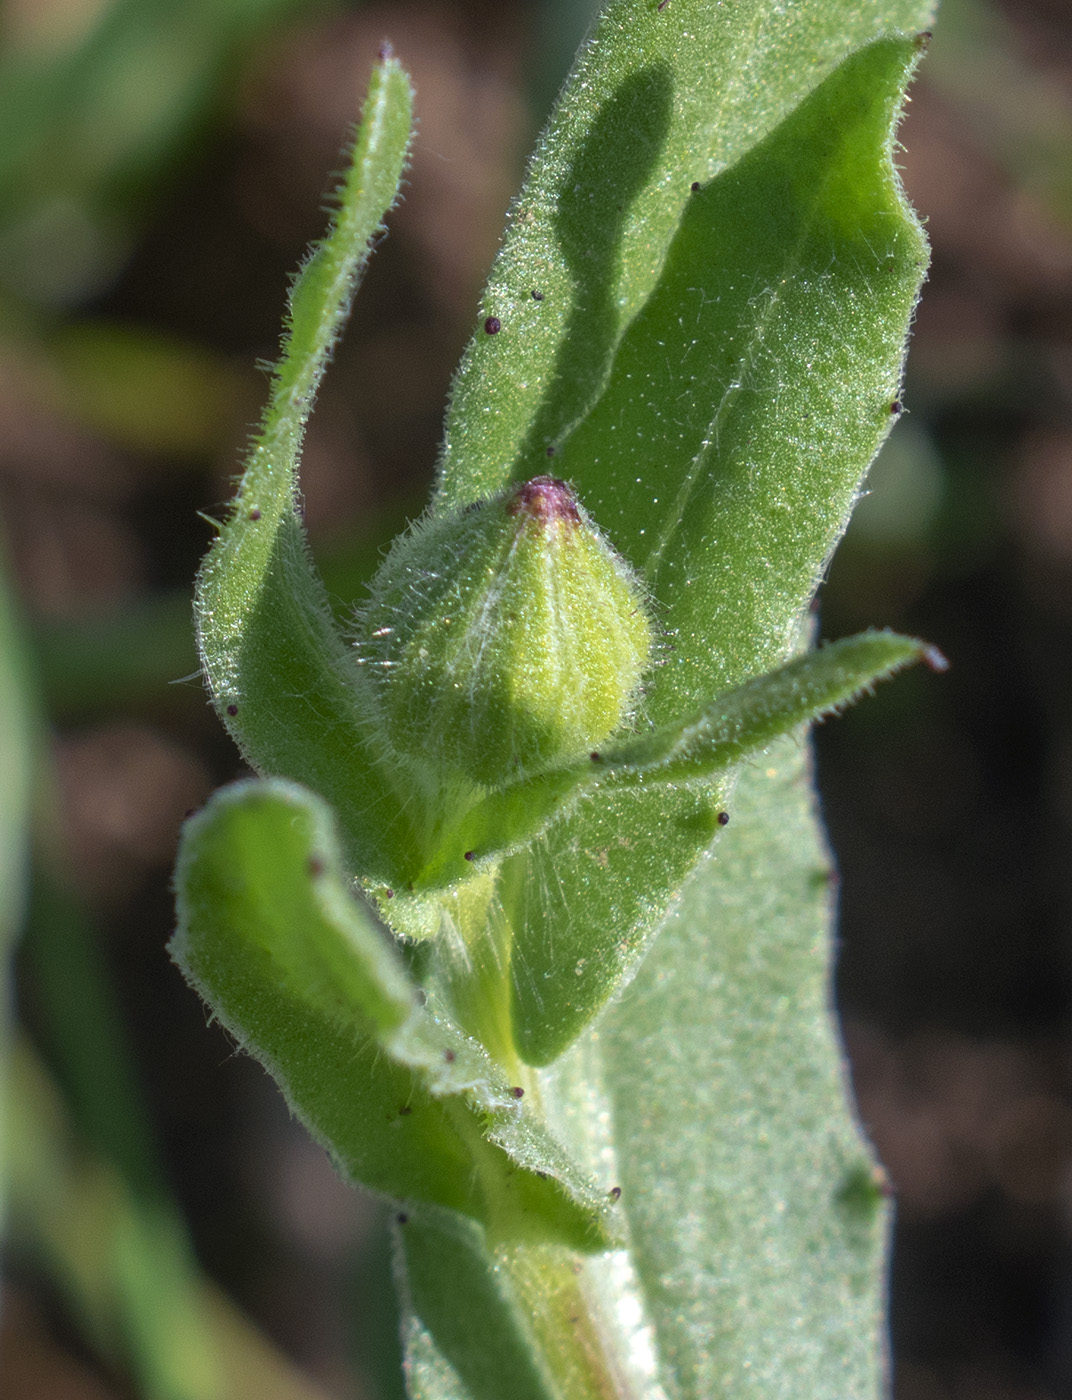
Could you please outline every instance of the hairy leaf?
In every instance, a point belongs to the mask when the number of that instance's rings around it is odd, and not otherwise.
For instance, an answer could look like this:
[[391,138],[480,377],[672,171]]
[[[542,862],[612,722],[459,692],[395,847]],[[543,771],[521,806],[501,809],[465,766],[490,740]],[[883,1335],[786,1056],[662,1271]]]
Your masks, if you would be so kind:
[[172,944],[173,956],[231,1034],[271,1072],[294,1109],[348,1177],[393,1197],[446,1205],[485,1223],[492,1238],[561,1238],[579,1249],[604,1247],[613,1234],[613,1217],[605,1196],[571,1162],[484,1048],[455,1027],[442,1007],[421,1000],[397,952],[350,891],[332,813],[320,799],[289,782],[243,782],[222,790],[185,826],[176,874],[179,926]]
[[405,819],[391,764],[366,744],[367,723],[359,702],[353,656],[333,623],[324,587],[309,558],[299,513],[297,467],[305,426],[319,384],[384,213],[397,195],[411,128],[411,95],[407,75],[389,55],[374,71],[332,228],[304,265],[290,293],[289,331],[274,375],[269,405],[249,458],[232,515],[208,555],[199,578],[196,610],[203,669],[218,712],[251,765],[262,773],[301,780],[329,799],[338,810],[352,863],[387,880],[393,867],[389,853],[406,847]]

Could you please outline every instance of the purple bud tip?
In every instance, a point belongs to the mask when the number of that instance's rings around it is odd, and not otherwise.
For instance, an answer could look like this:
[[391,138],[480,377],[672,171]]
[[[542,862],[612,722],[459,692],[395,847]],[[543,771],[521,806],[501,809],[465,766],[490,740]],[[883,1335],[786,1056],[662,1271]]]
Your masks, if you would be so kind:
[[514,515],[523,514],[543,523],[561,522],[580,523],[580,517],[575,497],[569,486],[563,480],[542,474],[521,485],[506,506],[508,513]]
[[944,673],[950,669],[950,662],[937,646],[929,645],[923,649],[922,658],[925,665],[934,673]]
[[728,812],[722,811],[718,813],[717,818],[718,825],[723,827],[728,825],[730,818]]
[[524,1089],[520,1086],[516,1086],[511,1089],[512,1095],[517,1099],[521,1099],[524,1095]]
[[385,62],[393,57],[393,47],[390,41],[384,40],[380,45],[378,49],[378,57],[381,62]]
[[489,316],[484,323],[484,330],[489,335],[497,334],[501,329],[501,321],[496,316]]
[[608,1193],[610,1199],[614,1202],[616,1202],[620,1199],[622,1192],[622,1188],[619,1186],[613,1186]]
[[232,703],[227,705],[226,710],[227,715],[234,718],[238,713],[238,709],[237,705]]

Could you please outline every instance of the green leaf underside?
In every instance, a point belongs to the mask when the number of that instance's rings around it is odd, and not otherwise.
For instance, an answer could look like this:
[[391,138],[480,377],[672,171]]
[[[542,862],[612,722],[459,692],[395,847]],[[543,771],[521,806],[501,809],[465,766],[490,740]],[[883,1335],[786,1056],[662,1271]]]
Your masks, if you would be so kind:
[[289,331],[272,383],[270,402],[243,475],[234,511],[206,559],[198,582],[197,617],[203,669],[217,709],[248,761],[259,772],[302,780],[331,801],[340,816],[351,862],[375,876],[391,873],[385,849],[406,850],[406,817],[388,763],[363,742],[365,724],[354,689],[352,653],[333,624],[324,588],[312,565],[297,512],[297,461],[317,386],[347,315],[357,282],[386,209],[395,201],[409,140],[413,109],[408,77],[390,57],[375,68],[332,228],[305,264],[290,294]]
[[323,801],[293,784],[277,781],[239,783],[220,791],[184,829],[176,876],[180,926],[171,946],[174,958],[232,1035],[274,1075],[293,1109],[348,1176],[390,1196],[445,1205],[482,1221],[492,1237],[559,1239],[578,1249],[605,1247],[613,1235],[613,1214],[606,1198],[571,1162],[482,1047],[459,1031],[431,998],[423,1007],[397,953],[350,893],[332,815]]
[[611,1100],[623,1195],[636,1262],[656,1331],[664,1381],[670,1400],[709,1400],[713,1396],[829,1400],[877,1396],[882,1388],[882,1255],[887,1215],[850,1111],[829,1006],[830,863],[816,826],[805,751],[790,739],[782,741],[761,765],[746,768],[737,789],[735,817],[714,861],[702,867],[620,1005],[601,1024],[598,1040]]

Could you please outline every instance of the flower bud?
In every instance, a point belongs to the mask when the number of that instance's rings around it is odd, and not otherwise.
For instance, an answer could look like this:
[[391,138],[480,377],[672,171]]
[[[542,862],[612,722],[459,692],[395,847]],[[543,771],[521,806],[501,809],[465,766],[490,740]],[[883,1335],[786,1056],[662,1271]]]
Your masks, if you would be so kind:
[[390,742],[404,754],[458,770],[484,785],[495,786],[516,773],[581,756],[603,742],[624,720],[650,655],[652,635],[641,592],[627,564],[608,545],[564,482],[542,475],[495,498],[422,523],[394,546],[373,586],[373,598],[359,616],[358,652],[376,693],[378,712]]

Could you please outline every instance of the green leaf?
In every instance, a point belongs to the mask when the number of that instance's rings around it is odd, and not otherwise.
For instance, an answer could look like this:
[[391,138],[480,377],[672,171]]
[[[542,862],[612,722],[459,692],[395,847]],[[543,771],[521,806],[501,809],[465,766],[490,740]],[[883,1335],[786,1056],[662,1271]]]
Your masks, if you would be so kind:
[[[729,11],[709,0],[671,0],[662,11],[645,0],[612,0],[583,46],[550,125],[538,143],[528,179],[513,209],[507,238],[485,290],[481,316],[496,315],[502,330],[492,337],[477,330],[455,381],[442,464],[441,499],[456,506],[546,469],[547,445],[558,446],[604,391],[619,342],[664,275],[666,252],[693,198],[690,187],[731,170],[808,97],[848,55],[886,31],[925,29],[934,7],[920,0],[804,1],[787,10],[764,0],[744,0]],[[638,399],[681,369],[681,359],[665,352],[633,384]],[[742,213],[739,231],[762,251],[767,216],[778,217],[772,206],[757,226]],[[719,243],[710,244],[704,263],[725,266]],[[567,470],[586,498],[586,478],[572,459]],[[899,219],[893,175],[887,170],[885,192]],[[675,387],[667,408],[688,412]],[[887,377],[895,379],[901,352],[898,342]],[[661,456],[654,449],[645,457],[645,470]]]
[[588,757],[587,761],[516,780],[482,798],[466,814],[420,876],[417,885],[433,887],[460,882],[468,873],[512,854],[539,837],[552,821],[566,819],[580,798],[625,782],[638,785],[704,783],[717,779],[740,760],[805,722],[835,711],[857,699],[872,684],[921,659],[939,671],[948,664],[937,649],[914,639],[890,633],[868,632],[821,648],[721,695],[691,718]]
[[392,1197],[446,1205],[486,1224],[490,1238],[560,1239],[579,1249],[604,1248],[614,1233],[610,1204],[548,1134],[535,1105],[526,1102],[479,1043],[462,1034],[433,997],[422,1003],[398,953],[351,893],[332,814],[321,800],[290,782],[242,782],[220,791],[185,827],[176,874],[179,926],[172,944],[173,956],[231,1034],[272,1072],[294,1110],[347,1176]]
[[684,723],[669,725],[642,739],[612,750],[602,757],[600,765],[632,781],[701,782],[787,733],[803,721],[816,719],[849,705],[877,680],[884,679],[906,666],[924,659],[934,670],[945,670],[948,663],[937,649],[918,640],[890,633],[868,632],[822,647],[726,692]]
[[507,863],[504,873],[505,906],[516,930],[511,967],[513,1034],[519,1054],[530,1064],[548,1064],[564,1051],[634,969],[703,847],[730,814],[736,764],[807,720],[845,704],[874,681],[932,653],[921,642],[891,634],[869,633],[824,647],[722,695],[691,719],[609,752],[599,765],[608,775],[549,829],[543,844]]
[[0,1226],[5,1215],[6,1169],[8,1154],[6,1096],[12,991],[9,979],[14,947],[21,930],[26,902],[29,867],[33,757],[38,738],[21,625],[8,583],[6,561],[0,553]]
[[[798,1400],[878,1400],[884,1391],[883,1252],[889,1222],[878,1177],[847,1102],[846,1082],[829,1006],[832,871],[815,819],[806,746],[793,734],[742,773],[732,822],[714,860],[700,867],[622,1000],[559,1061],[536,1075],[549,1120],[580,1161],[614,1172],[629,1230],[631,1265],[622,1254],[596,1255],[574,1265],[586,1305],[569,1316],[595,1324],[607,1371],[601,1387],[569,1389],[573,1327],[545,1328],[552,1291],[520,1287],[514,1260],[483,1245],[477,1229],[419,1217],[414,1246],[401,1234],[409,1278],[407,1338],[414,1396],[424,1400],[496,1400],[482,1370],[485,1346],[502,1359],[526,1333],[556,1380],[549,1396],[648,1395],[674,1400]],[[486,1279],[472,1304],[453,1284],[469,1274]],[[607,1375],[631,1375],[629,1384],[613,1390]]]
[[[505,1376],[509,1378],[509,1400],[557,1400],[554,1387],[541,1362],[530,1319],[476,1226],[458,1217],[423,1212],[407,1220],[397,1231],[404,1267],[399,1273],[407,1311],[406,1344],[411,1366],[410,1393],[414,1400],[430,1399],[502,1400]],[[464,1308],[458,1308],[450,1296],[465,1298]],[[452,1281],[450,1294],[442,1285],[448,1277]]]
[[[772,127],[761,111],[738,137],[751,140],[737,162],[674,203],[680,220],[654,275],[584,406],[570,400],[583,373],[543,367],[504,330],[472,348],[457,387],[439,500],[445,505],[499,486],[506,474],[529,475],[548,438],[523,446],[516,439],[532,394],[514,394],[515,361],[545,389],[539,416],[556,415],[555,458],[593,516],[646,579],[665,638],[664,662],[649,678],[643,722],[664,726],[786,658],[869,461],[890,426],[908,322],[925,264],[925,243],[901,193],[889,156],[902,92],[917,58],[914,40],[890,37],[849,55],[809,92]],[[514,932],[515,1031],[521,1055],[538,1064],[555,1055],[614,988],[711,842],[729,788],[720,782],[708,794],[655,787],[604,795],[551,825],[529,852],[514,857],[503,870],[503,903]],[[543,266],[569,261],[569,238],[595,246],[591,285],[577,293],[576,315],[593,315],[606,336],[619,317],[600,278],[595,208],[621,238],[619,287],[635,260],[628,228],[642,206],[650,235],[658,222],[643,193],[621,229],[612,209],[629,207],[632,173],[646,140],[627,133],[629,113],[651,110],[640,103],[636,59],[620,52],[626,36],[672,73],[686,10],[702,43],[724,44],[723,27],[686,2],[658,42],[655,15],[638,5],[613,5],[603,21],[603,68],[588,50],[521,204],[524,210],[554,196],[557,212],[543,246]],[[509,286],[515,309],[520,306],[536,234],[517,224],[493,278],[489,309]],[[648,151],[654,185],[670,184],[685,157],[670,137],[673,122]],[[571,126],[576,104],[595,112],[587,138]],[[551,154],[570,131],[578,149],[565,165]],[[476,424],[498,450],[492,479],[488,449],[475,441]],[[789,90],[801,81],[802,52],[783,76]],[[704,163],[694,130],[687,157],[694,172]],[[544,294],[519,320],[545,313],[550,291]],[[631,305],[640,273],[617,296]],[[504,456],[507,436],[519,455]]]
[[715,860],[700,869],[623,1000],[601,1025],[598,1042],[620,1155],[621,1183],[637,1267],[656,1332],[662,1375],[672,1400],[706,1400],[713,1395],[839,1400],[877,1396],[882,1373],[882,1253],[888,1220],[874,1170],[847,1105],[845,1080],[829,1009],[831,886],[829,855],[817,832],[806,753],[792,738],[742,773],[733,821]]
[[385,210],[395,199],[412,126],[409,79],[395,60],[386,56],[375,68],[332,228],[307,261],[291,290],[288,337],[273,379],[270,403],[243,476],[233,514],[207,557],[199,579],[196,610],[203,670],[217,709],[250,764],[260,772],[301,780],[332,801],[339,815],[353,866],[389,883],[398,850],[407,847],[403,803],[395,788],[396,768],[366,745],[367,724],[359,700],[353,656],[333,623],[324,587],[309,558],[299,515],[296,471],[306,421],[331,351],[345,321],[356,286]]

